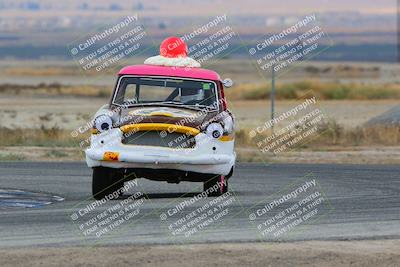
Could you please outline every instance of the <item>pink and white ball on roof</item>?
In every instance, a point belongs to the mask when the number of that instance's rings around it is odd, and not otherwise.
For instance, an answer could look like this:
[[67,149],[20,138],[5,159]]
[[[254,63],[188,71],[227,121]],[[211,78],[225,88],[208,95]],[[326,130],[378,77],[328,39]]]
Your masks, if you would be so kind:
[[199,68],[201,67],[200,63],[193,59],[188,56],[188,48],[186,44],[183,40],[178,37],[173,36],[167,38],[161,43],[160,48],[160,55],[155,56],[148,58],[144,61],[144,64],[150,65],[178,67],[188,67]]

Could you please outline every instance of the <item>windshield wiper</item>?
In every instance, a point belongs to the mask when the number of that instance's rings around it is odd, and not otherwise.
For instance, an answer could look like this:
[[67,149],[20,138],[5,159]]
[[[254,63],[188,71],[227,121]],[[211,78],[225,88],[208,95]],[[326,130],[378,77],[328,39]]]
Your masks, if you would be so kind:
[[184,103],[176,101],[163,101],[165,102],[156,103],[159,104],[164,105],[162,104],[170,105],[170,104],[174,105],[176,104],[180,106],[183,106],[184,108],[198,110],[202,110],[203,108],[204,107],[193,105],[188,105]]
[[175,104],[182,105],[186,108],[200,110],[206,109],[210,111],[214,110],[217,108],[213,108],[208,105],[200,104],[188,104],[190,105],[177,101],[163,101],[165,102],[161,102],[161,104]]
[[189,106],[199,109],[203,110],[204,109],[210,111],[215,111],[217,108],[207,105],[201,104],[195,104],[193,105],[189,105]]
[[183,105],[184,103],[177,101],[164,101],[162,102],[157,103],[160,104],[174,104]]

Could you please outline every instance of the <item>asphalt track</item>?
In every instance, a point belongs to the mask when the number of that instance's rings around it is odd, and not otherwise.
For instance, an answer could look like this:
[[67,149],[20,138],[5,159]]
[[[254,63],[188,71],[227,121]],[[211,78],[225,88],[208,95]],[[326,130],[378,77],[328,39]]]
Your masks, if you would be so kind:
[[[201,183],[192,183],[170,184],[139,179],[123,197],[100,204],[84,215],[85,208],[94,201],[91,197],[91,170],[83,163],[56,163],[2,162],[0,166],[0,189],[17,189],[49,196],[58,200],[48,205],[35,206],[30,208],[12,207],[0,207],[0,247],[90,245],[156,244],[219,242],[328,240],[378,239],[400,238],[400,166],[383,165],[281,164],[239,164],[229,183],[231,194],[219,199],[199,197]],[[277,231],[262,232],[264,226],[259,224],[286,212],[280,219],[291,216],[287,209],[304,197],[316,193],[324,200],[320,203],[316,203],[317,213],[300,223],[291,225],[286,232],[276,235]],[[271,202],[314,180],[317,186],[310,186],[306,191],[262,214],[254,220],[249,219]],[[215,219],[207,224],[199,218],[207,213]],[[184,201],[187,205],[176,212],[176,208]],[[110,230],[100,235],[101,226]],[[188,229],[182,226],[191,221]],[[141,199],[139,192],[147,196]],[[268,226],[275,224],[269,221]],[[98,218],[95,223],[92,218]]]

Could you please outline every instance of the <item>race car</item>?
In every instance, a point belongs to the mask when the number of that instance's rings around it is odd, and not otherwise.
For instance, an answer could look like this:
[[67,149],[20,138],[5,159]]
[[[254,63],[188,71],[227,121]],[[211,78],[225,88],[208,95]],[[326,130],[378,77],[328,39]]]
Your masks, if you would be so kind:
[[124,67],[119,71],[117,81],[109,103],[101,107],[94,116],[90,145],[85,151],[87,165],[93,169],[92,191],[94,199],[101,199],[110,194],[122,194],[124,182],[138,178],[144,178],[172,183],[178,183],[182,181],[203,182],[203,189],[207,196],[218,196],[228,192],[228,180],[233,174],[236,156],[234,149],[234,116],[227,108],[227,102],[224,95],[224,87],[232,86],[232,80],[226,79],[222,81],[219,75],[212,70],[202,69],[197,61],[187,56],[187,45],[177,37],[169,37],[160,45],[160,55],[148,58],[143,64]]

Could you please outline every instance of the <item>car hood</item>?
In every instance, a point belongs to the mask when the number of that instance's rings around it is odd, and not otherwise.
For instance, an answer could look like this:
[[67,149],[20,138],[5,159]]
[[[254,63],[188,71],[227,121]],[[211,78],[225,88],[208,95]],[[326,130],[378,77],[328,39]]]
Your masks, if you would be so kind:
[[135,107],[124,109],[121,112],[120,126],[131,124],[146,123],[165,123],[191,127],[201,130],[202,125],[205,125],[212,121],[214,117],[218,114],[218,111],[194,110],[185,108],[175,107],[156,106],[158,107],[151,106],[153,107]]

